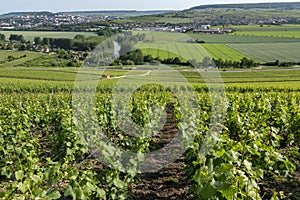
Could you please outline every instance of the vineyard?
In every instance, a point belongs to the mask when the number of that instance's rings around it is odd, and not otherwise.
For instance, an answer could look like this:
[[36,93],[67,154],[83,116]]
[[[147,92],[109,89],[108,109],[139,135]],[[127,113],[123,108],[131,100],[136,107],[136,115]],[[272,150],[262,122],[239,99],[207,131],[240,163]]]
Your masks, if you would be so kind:
[[[97,7],[115,6],[113,2],[94,4],[93,11],[75,11],[78,2],[73,1],[71,10],[65,12],[48,3],[45,12],[27,12],[30,7],[19,5],[24,11],[19,13],[18,6],[3,5],[2,11],[11,10],[0,17],[0,200],[187,200],[300,200],[300,22],[299,13],[300,3],[261,3],[249,4],[203,5],[190,8],[181,11],[175,8],[180,5],[174,1],[173,10],[148,10],[153,3],[140,5],[133,3],[117,3],[121,10],[96,11]],[[136,6],[137,10],[122,10]],[[81,10],[89,8],[88,1]],[[41,9],[42,5],[35,6]]]
[[[181,72],[194,88],[185,86],[179,78],[173,77],[172,87],[165,87],[154,84],[141,87],[128,97],[113,100],[113,90],[118,79],[104,80],[100,79],[93,107],[95,116],[81,110],[89,110],[83,105],[74,107],[74,89],[83,92],[84,96],[79,96],[79,100],[86,100],[91,88],[74,88],[75,75],[79,71],[75,68],[65,69],[14,68],[1,70],[0,121],[0,199],[7,199],[296,199],[300,198],[299,150],[300,96],[298,85],[298,70],[250,72],[225,72],[220,74],[224,80],[226,93],[220,92],[221,99],[215,97],[218,88],[209,90],[196,72]],[[146,162],[142,155],[163,149],[177,137],[181,145],[185,149],[182,156],[162,169],[139,174],[139,166]],[[129,131],[140,133],[138,129],[126,129],[127,120],[131,120],[143,130],[151,130],[159,125],[150,119],[159,119],[164,111],[167,117],[164,125],[155,133],[133,134]],[[103,147],[102,155],[106,160],[115,163],[114,167],[105,164],[89,145]],[[126,98],[130,102],[123,111],[129,119],[123,120],[123,125],[118,123],[118,115],[124,109],[118,108]],[[137,70],[131,79],[136,83],[147,79],[143,70]],[[116,147],[132,154],[128,162],[117,160],[123,155]],[[99,70],[88,70],[80,72],[87,77],[94,77]],[[112,77],[123,76],[127,71],[110,70]],[[160,71],[155,76],[159,79],[165,77],[168,71]],[[120,93],[130,91],[132,86],[123,85]],[[280,87],[286,83],[294,75],[293,85]],[[155,166],[164,160],[154,160],[149,163]],[[273,83],[264,87],[260,86],[263,81]],[[172,153],[167,151],[162,158],[168,158]],[[95,130],[96,137],[90,134],[87,130]],[[77,121],[73,118],[79,113],[81,121]],[[192,93],[196,93],[196,98],[191,101]],[[94,143],[86,145],[89,138]],[[242,79],[243,83],[233,83]]]

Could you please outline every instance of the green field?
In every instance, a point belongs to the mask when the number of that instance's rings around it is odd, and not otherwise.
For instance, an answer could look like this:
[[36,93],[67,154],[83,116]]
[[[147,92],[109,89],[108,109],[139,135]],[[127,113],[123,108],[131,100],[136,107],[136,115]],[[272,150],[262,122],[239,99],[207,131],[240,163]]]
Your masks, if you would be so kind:
[[188,34],[189,36],[195,40],[198,40],[203,41],[206,43],[223,43],[227,44],[232,43],[289,43],[300,42],[300,38],[289,38],[285,37],[281,38],[281,36],[279,37],[272,37],[266,36],[268,37],[257,36],[247,35],[249,36],[244,35],[244,37],[241,33],[243,32],[238,33],[237,31],[237,33],[220,35],[218,34]]
[[275,37],[276,38],[300,38],[300,31],[242,31],[240,32],[235,33],[236,35],[251,36],[271,37],[271,38]]
[[245,55],[223,44],[203,44],[205,45],[197,44],[185,43],[177,42],[172,43],[140,43],[135,47],[143,49],[144,54],[150,54],[154,57],[159,57],[162,59],[170,58],[179,57],[184,61],[195,59],[198,61],[202,61],[204,57],[211,57],[216,59],[221,58],[225,60],[232,60],[237,61],[246,56]]
[[202,46],[205,48],[211,57],[216,59],[220,58],[224,60],[228,60],[237,61],[241,60],[244,56],[245,57],[247,56],[231,48],[224,44],[203,44]]
[[233,34],[202,34],[190,33],[186,34],[169,32],[162,32],[142,31],[133,31],[134,35],[135,34],[141,33],[139,34],[145,33],[146,35],[146,39],[147,41],[156,43],[163,42],[185,42],[191,40],[196,40],[203,41],[206,43],[226,43],[279,43],[287,43],[300,42],[300,38],[277,37],[269,37],[253,36],[249,35],[249,36],[238,35],[238,32]]
[[[230,166],[229,170],[234,169],[256,184],[265,183],[261,188],[252,188],[258,196],[267,187],[269,196],[279,189],[291,197],[297,197],[297,189],[299,170],[299,132],[300,112],[299,108],[300,90],[300,68],[282,69],[252,69],[220,72],[222,82],[217,71],[191,69],[179,71],[186,79],[159,65],[160,70],[154,71],[152,66],[144,66],[135,70],[108,69],[104,72],[102,68],[87,68],[79,70],[88,81],[79,79],[80,87],[73,87],[79,68],[0,68],[0,148],[0,165],[1,169],[0,194],[3,199],[17,199],[29,196],[42,199],[50,199],[79,194],[83,197],[94,199],[106,199],[121,198],[134,195],[128,194],[132,189],[132,184],[139,184],[135,170],[120,174],[117,169],[104,167],[100,161],[89,155],[89,149],[82,139],[96,134],[96,127],[100,126],[109,137],[109,141],[123,148],[138,148],[143,152],[149,151],[148,146],[156,150],[160,149],[157,140],[165,140],[169,133],[170,125],[162,134],[163,138],[151,136],[142,139],[129,137],[121,131],[113,114],[120,111],[120,104],[128,97],[130,103],[125,107],[130,113],[122,118],[122,123],[127,123],[128,119],[148,127],[148,122],[152,128],[154,119],[160,121],[160,112],[153,112],[153,106],[164,109],[169,105],[174,105],[172,124],[180,129],[187,124],[188,131],[193,130],[197,139],[189,141],[194,149],[188,148],[184,154],[186,161],[182,164],[188,167],[189,173],[182,172],[184,180],[196,180],[195,170],[204,170],[196,164],[196,161],[190,159],[198,156],[201,147],[211,125],[210,120],[214,115],[212,106],[224,110],[224,128],[217,136],[222,139],[210,150],[216,153],[210,155],[209,159],[217,159],[217,163]],[[113,106],[113,90],[118,82],[124,80],[130,81],[128,85],[119,85],[122,92],[130,91],[136,84],[150,82],[154,84],[141,87],[130,96],[121,96]],[[224,82],[226,99],[220,100],[208,92],[207,86],[202,79],[209,81],[211,86],[220,86]],[[234,193],[248,197],[248,188],[240,182]],[[89,97],[95,97],[94,106],[95,118],[92,118],[88,105]],[[226,182],[227,185],[234,185],[231,179],[241,180],[233,173],[229,173],[230,181],[221,177],[219,181]],[[286,185],[284,189],[272,185],[273,176],[280,179],[278,183]],[[284,174],[289,173],[289,178],[276,174],[269,178],[273,172],[275,168]],[[163,83],[166,79],[170,80],[168,89],[157,85],[157,81]],[[99,81],[96,90],[88,84],[95,78]],[[187,193],[193,192],[201,186],[196,181]],[[112,79],[101,78],[102,73],[111,73]],[[191,96],[189,85],[193,86],[196,96]],[[258,168],[260,173],[268,174],[268,177],[254,174]],[[237,163],[246,157],[248,165]],[[265,160],[272,160],[265,169]],[[187,97],[191,101],[181,101],[182,97]],[[107,151],[112,150],[103,145],[99,145]],[[207,179],[199,179],[206,185]],[[138,159],[132,159],[130,163],[137,162]],[[213,169],[213,173],[219,173],[218,169]],[[218,94],[222,95],[222,90],[217,90]],[[192,110],[190,102],[196,107]],[[226,154],[225,148],[232,154]],[[99,188],[94,191],[87,188],[95,188]],[[109,156],[119,152],[113,151]],[[131,178],[123,178],[123,174]],[[83,120],[77,120],[79,115]],[[184,116],[187,121],[181,121]],[[131,146],[131,141],[137,142]],[[89,133],[90,128],[95,131]],[[135,76],[129,77],[127,73]],[[200,157],[197,162],[201,162]]]
[[[223,68],[219,70],[211,64],[206,68],[205,64],[192,67],[185,65],[172,65],[148,63],[138,65],[99,67],[66,67],[72,56],[63,58],[58,56],[26,51],[0,51],[0,200],[17,199],[74,199],[92,200],[101,199],[216,199],[225,200],[300,199],[300,66],[283,67],[259,65],[255,67],[241,68]],[[228,35],[186,34],[158,32],[133,32],[146,34],[146,41],[136,43],[136,48],[142,49],[144,55],[150,55],[164,59],[178,57],[185,62],[194,59],[200,63],[206,57],[235,61],[239,61],[244,57],[263,63],[276,61],[285,62],[300,62],[300,25],[270,26],[238,26],[239,32]],[[246,18],[258,15],[268,17],[272,16],[272,11],[265,13],[265,9],[217,9],[212,12],[206,9],[198,11],[191,10],[179,20],[175,14],[166,14],[163,18],[155,16],[136,17],[128,20],[171,22],[183,22],[209,16],[235,17],[242,13]],[[23,34],[28,41],[36,37],[60,37],[73,38],[77,33],[89,36],[93,33],[53,32],[10,32],[14,34]],[[95,54],[89,61],[110,60],[113,51],[104,50],[102,54]],[[95,37],[90,40],[102,41],[104,37]],[[140,51],[132,55],[141,58]],[[297,15],[300,11],[291,11],[290,14]],[[193,39],[204,41],[197,44]],[[287,10],[278,10],[284,15]],[[111,74],[108,79],[103,74]],[[132,44],[126,40],[128,47]]]
[[9,39],[10,35],[13,34],[23,35],[26,40],[28,40],[33,41],[34,37],[38,37],[45,38],[43,37],[50,38],[70,38],[70,39],[74,38],[75,35],[79,34],[83,35],[87,37],[92,36],[96,36],[96,34],[92,32],[63,32],[39,31],[0,31],[0,33],[5,34],[6,38]]
[[172,43],[140,43],[135,47],[143,49],[145,50],[143,50],[145,54],[150,54],[155,57],[159,57],[162,59],[170,58],[179,57],[184,61],[195,59],[198,61],[202,61],[204,57],[210,56],[209,55],[205,49],[201,45],[197,44],[193,44],[178,42],[174,42]]
[[[146,34],[146,42],[137,44],[136,48],[142,48],[145,54],[150,54],[154,57],[160,57],[161,59],[165,59],[169,57],[175,57],[179,55],[183,61],[194,59],[201,61],[204,57],[209,56],[216,59],[220,58],[224,60],[231,60],[238,61],[243,57],[247,57],[259,62],[273,62],[277,60],[281,62],[299,62],[300,60],[299,52],[300,46],[300,38],[272,37],[251,36],[229,35],[219,35],[197,34],[182,34],[176,33],[154,32],[141,32]],[[205,44],[190,43],[186,42],[192,40],[189,36],[196,40],[205,41]]]
[[[39,53],[32,52],[14,51],[4,50],[0,50],[0,61],[1,61],[5,63],[0,63],[0,67],[12,67],[19,66],[25,63],[26,62],[39,58],[43,56],[49,57],[50,56]],[[7,60],[8,56],[12,56],[16,59],[12,61],[9,61]],[[25,55],[27,56],[24,56]]]
[[195,44],[179,42],[164,42],[158,43],[140,43],[135,47],[143,49],[144,54],[150,54],[154,57],[160,57],[161,59],[165,59],[169,57],[175,57],[177,56],[182,58],[182,60],[188,60],[195,59],[201,62],[204,57],[209,56],[216,59],[221,58],[224,60],[231,60],[238,61],[243,57],[247,57],[252,59],[258,62],[273,62],[277,60],[281,62],[300,62],[299,48],[300,50],[300,43],[246,43],[206,44]]
[[158,32],[150,31],[133,31],[134,34],[141,34],[145,33],[146,35],[146,39],[145,37],[146,42],[157,43],[174,42],[185,42],[190,39],[192,38],[188,36],[190,35],[174,32],[162,32],[156,31]]
[[269,44],[263,43],[258,43],[256,44],[228,44],[228,46],[245,55],[257,61],[262,62],[273,62],[276,60],[278,60],[282,62],[299,62],[300,60],[300,56],[299,51],[300,47],[300,43],[271,43],[273,44],[267,43]]
[[[299,68],[282,69],[276,68],[272,69],[264,68],[263,69],[243,70],[233,70],[217,72],[207,72],[203,70],[198,71],[189,69],[183,70],[179,70],[191,84],[196,86],[200,84],[200,85],[204,86],[203,77],[210,77],[210,79],[218,82],[218,73],[221,73],[222,81],[226,86],[242,86],[246,85],[249,87],[262,87],[260,88],[269,87],[280,88],[285,85],[287,85],[295,89],[300,89],[300,72]],[[53,87],[57,87],[62,89],[71,90],[73,86],[79,69],[77,68],[25,68],[15,67],[13,68],[0,68],[0,83],[3,89],[12,87],[15,88],[33,87],[41,88],[53,86]],[[136,70],[118,69],[107,69],[104,73],[102,68],[97,69],[91,69],[81,70],[81,72],[91,79],[100,78],[99,85],[112,88],[118,81],[119,79],[114,79],[114,77],[119,77],[125,75],[129,72],[135,75],[130,77],[132,79],[136,81],[148,79],[148,75],[140,76],[152,70],[140,70],[137,68]],[[171,76],[168,71],[161,70],[161,71],[152,71],[157,78],[161,76],[161,80],[165,80],[165,76]],[[111,75],[112,79],[108,79],[102,78],[102,74],[107,73]],[[174,84],[181,84],[174,76]]]
[[[267,87],[276,88],[284,88],[288,85],[290,88],[299,89],[300,87],[300,72],[299,68],[282,70],[278,69],[267,70],[269,69],[257,70],[240,70],[232,71],[220,72],[222,79],[223,83],[227,86],[233,86],[242,87],[247,85],[249,87],[255,87],[253,88],[259,87],[263,88],[264,87],[269,88]],[[208,72],[202,72],[200,73],[195,71],[193,72],[182,71],[181,73],[186,77],[188,81],[194,84],[201,82],[203,83],[201,77],[204,76],[209,77],[217,82],[218,73]]]
[[232,28],[235,28],[239,31],[233,34],[237,35],[252,36],[272,37],[279,38],[277,37],[286,38],[300,38],[300,26],[298,25],[265,25],[261,27],[262,26],[256,25],[250,25],[246,26],[237,26]]

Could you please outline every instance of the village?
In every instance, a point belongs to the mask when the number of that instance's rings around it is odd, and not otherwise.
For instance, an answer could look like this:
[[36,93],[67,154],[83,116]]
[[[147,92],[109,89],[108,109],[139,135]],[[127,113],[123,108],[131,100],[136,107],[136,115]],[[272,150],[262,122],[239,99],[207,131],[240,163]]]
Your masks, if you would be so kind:
[[55,14],[48,12],[43,12],[45,13],[34,14],[30,14],[18,15],[13,17],[0,19],[0,29],[6,30],[23,29],[30,29],[39,27],[47,25],[52,26],[72,25],[77,24],[98,22],[113,21],[117,20],[122,19],[122,17],[114,16],[100,16],[102,15],[96,16],[75,15],[71,14]]
[[[222,34],[235,32],[233,28],[228,28],[228,24],[235,25],[262,24],[276,24],[289,23],[294,19],[287,17],[284,18],[280,17],[269,19],[245,19],[243,18],[234,20],[229,18],[217,19],[210,20],[204,19],[195,19],[190,22],[180,23],[154,22],[130,21],[124,21],[125,17],[109,15],[98,15],[61,13],[42,12],[38,13],[26,13],[15,15],[11,17],[4,15],[0,18],[0,30],[47,30],[62,31],[61,29],[63,26],[65,31],[74,31],[74,26],[76,26],[75,31],[95,31],[95,30],[107,27],[117,30],[142,31],[152,31],[175,32],[179,32],[184,33],[188,32],[214,34]],[[215,28],[216,25],[222,25],[222,28]]]

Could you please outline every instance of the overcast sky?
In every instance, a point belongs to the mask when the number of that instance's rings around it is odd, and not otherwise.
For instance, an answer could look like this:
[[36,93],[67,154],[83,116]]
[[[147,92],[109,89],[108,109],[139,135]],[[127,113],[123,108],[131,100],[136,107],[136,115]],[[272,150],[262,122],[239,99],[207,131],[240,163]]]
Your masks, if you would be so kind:
[[195,6],[207,4],[228,3],[235,3],[258,2],[289,2],[294,0],[248,0],[244,1],[238,0],[177,0],[39,0],[1,0],[0,12],[1,14],[10,12],[23,11],[50,11],[54,12],[63,11],[71,11],[78,10],[76,11],[95,10],[171,10],[181,10],[189,8]]

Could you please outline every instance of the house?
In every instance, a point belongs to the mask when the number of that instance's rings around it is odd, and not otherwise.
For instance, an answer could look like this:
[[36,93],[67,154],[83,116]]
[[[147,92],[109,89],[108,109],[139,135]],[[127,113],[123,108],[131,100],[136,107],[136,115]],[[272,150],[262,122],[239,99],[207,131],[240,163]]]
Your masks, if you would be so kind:
[[104,77],[108,79],[110,78],[110,74],[106,73],[105,75],[104,73]]

